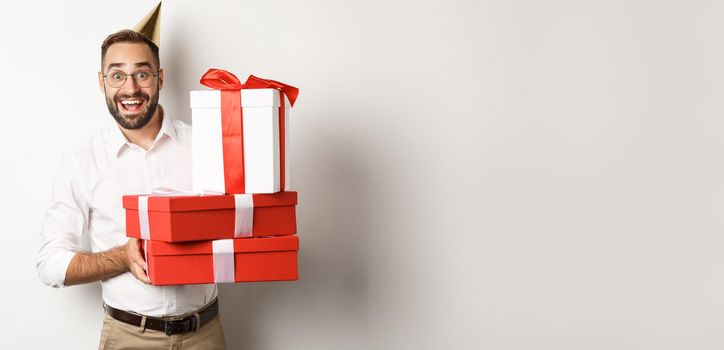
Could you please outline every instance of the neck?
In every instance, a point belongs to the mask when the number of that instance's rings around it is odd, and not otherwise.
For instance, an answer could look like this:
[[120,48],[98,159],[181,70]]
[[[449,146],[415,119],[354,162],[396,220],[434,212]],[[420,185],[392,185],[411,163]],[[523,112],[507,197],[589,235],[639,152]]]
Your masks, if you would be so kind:
[[150,149],[159,133],[164,115],[162,106],[159,104],[151,119],[145,126],[139,129],[131,130],[119,126],[122,132],[128,141],[141,147],[146,150]]

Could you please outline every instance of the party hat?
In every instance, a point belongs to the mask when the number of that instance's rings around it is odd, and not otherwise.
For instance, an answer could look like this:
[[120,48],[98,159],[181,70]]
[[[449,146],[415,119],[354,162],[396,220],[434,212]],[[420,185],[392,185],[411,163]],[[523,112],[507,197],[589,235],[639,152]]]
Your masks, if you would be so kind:
[[131,30],[143,34],[153,41],[157,46],[160,46],[160,19],[161,1]]

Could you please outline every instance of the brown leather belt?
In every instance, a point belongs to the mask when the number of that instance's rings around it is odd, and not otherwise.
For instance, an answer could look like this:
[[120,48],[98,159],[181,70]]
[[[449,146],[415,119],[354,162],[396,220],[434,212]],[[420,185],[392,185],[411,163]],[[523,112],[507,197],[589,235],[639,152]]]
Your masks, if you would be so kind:
[[104,308],[109,316],[119,321],[132,325],[140,327],[145,316],[145,329],[150,329],[164,332],[168,335],[180,334],[196,330],[215,317],[218,313],[218,300],[214,300],[212,304],[206,308],[198,312],[184,318],[176,319],[165,319],[139,315],[116,309],[104,303]]

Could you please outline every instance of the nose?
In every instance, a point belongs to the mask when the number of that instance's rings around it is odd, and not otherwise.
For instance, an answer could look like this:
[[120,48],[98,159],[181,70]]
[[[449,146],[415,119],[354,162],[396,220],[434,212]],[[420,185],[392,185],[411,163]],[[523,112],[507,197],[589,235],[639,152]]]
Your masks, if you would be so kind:
[[133,76],[129,75],[130,76],[126,76],[126,80],[122,86],[121,87],[124,91],[135,92],[139,91],[140,89]]

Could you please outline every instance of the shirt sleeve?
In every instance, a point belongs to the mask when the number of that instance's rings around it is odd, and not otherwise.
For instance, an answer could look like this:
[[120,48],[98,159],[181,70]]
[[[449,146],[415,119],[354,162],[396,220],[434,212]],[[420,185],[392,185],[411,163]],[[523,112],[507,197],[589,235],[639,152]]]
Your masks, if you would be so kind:
[[84,199],[78,183],[74,180],[73,161],[69,158],[65,158],[62,166],[57,176],[52,190],[51,203],[44,217],[41,230],[41,244],[37,253],[36,266],[40,280],[47,285],[55,288],[64,287],[65,275],[70,261],[82,247],[81,240],[86,231],[88,217]]

